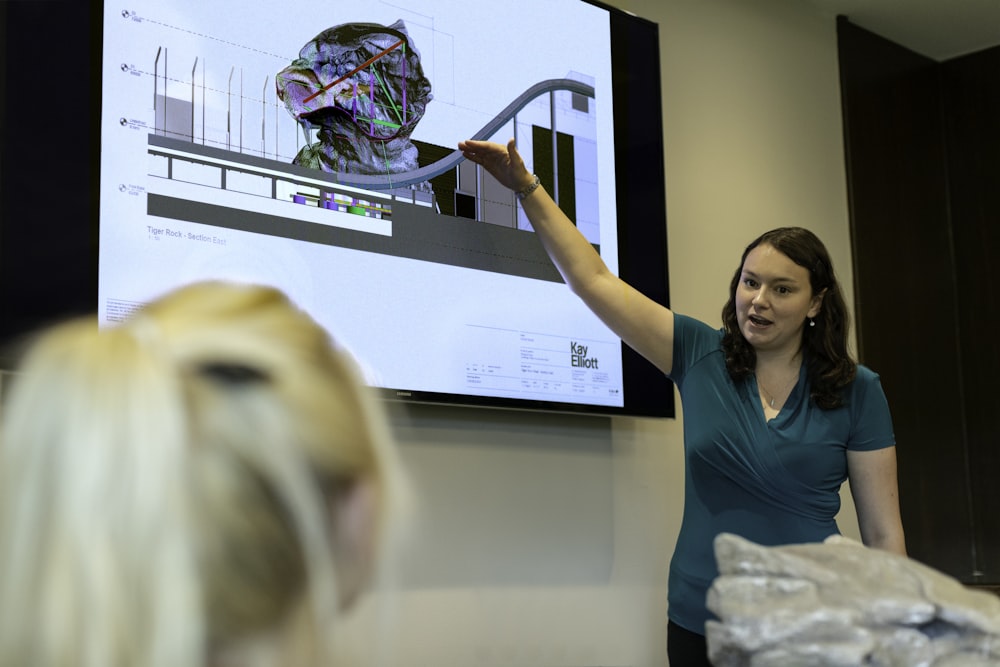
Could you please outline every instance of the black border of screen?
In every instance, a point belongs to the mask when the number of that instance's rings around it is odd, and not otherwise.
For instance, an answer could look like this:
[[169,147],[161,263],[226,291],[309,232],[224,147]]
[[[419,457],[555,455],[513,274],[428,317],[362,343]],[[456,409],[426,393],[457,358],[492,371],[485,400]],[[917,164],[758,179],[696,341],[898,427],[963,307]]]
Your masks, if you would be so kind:
[[[0,368],[14,369],[31,333],[62,319],[95,312],[98,296],[100,138],[103,4],[100,0],[4,0],[0,34],[5,61],[0,69],[0,317]],[[615,93],[616,175],[620,275],[656,302],[669,306],[662,112],[658,24],[600,2],[580,0],[609,11],[612,40],[612,76]],[[389,400],[530,410],[649,417],[675,417],[672,383],[659,371],[629,348],[623,345],[624,407],[389,389],[379,390]]]

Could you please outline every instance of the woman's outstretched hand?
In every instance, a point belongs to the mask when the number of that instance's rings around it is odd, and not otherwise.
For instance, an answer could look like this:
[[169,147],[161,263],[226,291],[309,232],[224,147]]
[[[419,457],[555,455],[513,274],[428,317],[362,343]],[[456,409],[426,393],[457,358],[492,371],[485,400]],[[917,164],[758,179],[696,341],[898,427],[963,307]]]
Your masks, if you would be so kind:
[[511,139],[506,146],[493,142],[470,140],[459,142],[458,147],[462,152],[465,158],[480,165],[484,168],[505,187],[515,191],[519,191],[529,186],[533,181],[533,177],[527,170],[521,157],[516,149],[515,139]]

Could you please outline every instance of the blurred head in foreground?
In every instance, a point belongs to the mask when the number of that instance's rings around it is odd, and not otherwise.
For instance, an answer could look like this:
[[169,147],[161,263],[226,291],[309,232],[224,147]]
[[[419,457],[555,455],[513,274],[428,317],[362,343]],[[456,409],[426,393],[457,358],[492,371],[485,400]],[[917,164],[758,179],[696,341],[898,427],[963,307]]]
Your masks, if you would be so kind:
[[356,375],[352,359],[334,348],[325,331],[275,289],[204,282],[183,288],[154,302],[121,325],[99,330],[93,318],[60,325],[45,333],[29,351],[4,407],[0,440],[0,666],[175,667],[182,665],[329,665],[333,619],[367,586],[379,561],[398,488],[397,469],[384,418]]

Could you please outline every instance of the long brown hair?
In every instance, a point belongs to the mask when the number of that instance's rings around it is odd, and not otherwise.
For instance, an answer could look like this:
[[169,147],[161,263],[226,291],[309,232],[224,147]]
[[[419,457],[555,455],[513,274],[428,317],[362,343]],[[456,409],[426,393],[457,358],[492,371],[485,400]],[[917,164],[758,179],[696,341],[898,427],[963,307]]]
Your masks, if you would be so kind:
[[728,373],[734,382],[742,381],[755,371],[756,352],[743,336],[737,322],[735,299],[745,261],[751,251],[761,245],[770,245],[809,272],[810,286],[814,295],[823,293],[823,306],[814,319],[814,326],[803,326],[802,341],[803,357],[811,390],[811,397],[818,407],[825,409],[840,407],[844,401],[840,390],[852,382],[855,376],[857,363],[850,355],[847,344],[850,316],[827,249],[815,234],[801,227],[783,227],[766,232],[750,243],[746,248],[731,281],[728,300],[722,310],[724,333],[722,344]]

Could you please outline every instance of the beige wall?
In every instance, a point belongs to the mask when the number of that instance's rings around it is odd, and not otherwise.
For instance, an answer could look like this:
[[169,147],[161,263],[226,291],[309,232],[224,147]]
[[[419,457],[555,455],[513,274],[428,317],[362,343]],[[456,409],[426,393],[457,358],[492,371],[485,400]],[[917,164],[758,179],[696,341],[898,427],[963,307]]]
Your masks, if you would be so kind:
[[[372,598],[351,621],[361,644],[378,632],[379,642],[393,651],[391,666],[665,666],[666,570],[680,521],[682,494],[682,420],[575,417],[451,408],[405,407],[394,417],[421,506],[401,568],[399,590],[388,607],[396,613],[389,633],[377,629]],[[660,27],[666,158],[667,211],[672,306],[717,325],[728,283],[744,245],[761,231],[780,225],[809,226],[827,242],[848,296],[852,286],[834,19],[805,4],[787,0],[621,0],[611,3],[657,22]],[[841,513],[844,533],[858,535],[852,504]]]

